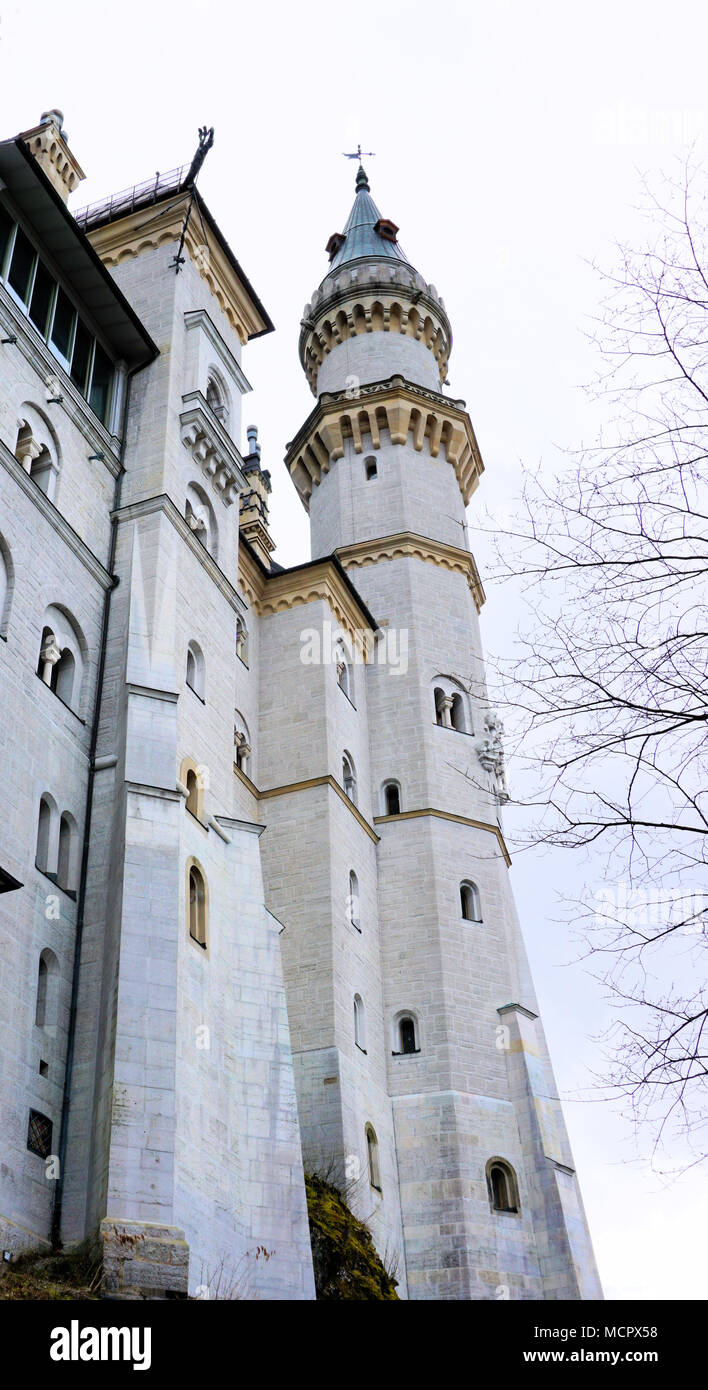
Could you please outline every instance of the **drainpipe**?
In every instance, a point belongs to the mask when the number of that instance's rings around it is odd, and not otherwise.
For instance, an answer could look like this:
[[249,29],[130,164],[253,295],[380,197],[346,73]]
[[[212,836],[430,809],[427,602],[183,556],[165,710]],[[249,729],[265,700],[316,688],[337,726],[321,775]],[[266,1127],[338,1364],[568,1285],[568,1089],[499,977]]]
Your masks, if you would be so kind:
[[107,638],[112,594],[119,581],[113,573],[117,545],[118,519],[123,479],[132,377],[145,366],[130,369],[126,376],[122,434],[119,457],[119,470],[115,485],[107,570],[113,579],[104,598],[94,710],[89,751],[89,764],[78,896],[70,1010],[58,1151],[59,1171],[54,1192],[50,1238],[53,1251],[62,1249],[61,1227],[65,1164],[67,1144],[71,1086],[74,1060],[81,958],[95,773],[95,760],[99,729],[106,659]]

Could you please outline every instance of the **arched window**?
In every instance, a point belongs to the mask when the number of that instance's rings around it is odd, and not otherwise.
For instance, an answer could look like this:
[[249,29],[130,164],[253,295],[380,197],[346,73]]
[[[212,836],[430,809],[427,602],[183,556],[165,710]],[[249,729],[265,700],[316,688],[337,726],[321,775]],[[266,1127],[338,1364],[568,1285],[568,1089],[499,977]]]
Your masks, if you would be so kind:
[[188,925],[190,937],[202,948],[206,950],[207,940],[207,909],[206,884],[202,871],[196,863],[191,863],[188,872]]
[[57,883],[67,892],[73,891],[74,886],[73,882],[74,866],[73,862],[76,837],[76,825],[72,816],[65,811],[60,817],[58,852]]
[[354,870],[350,870],[349,877],[349,888],[348,905],[349,923],[361,932],[360,917],[360,904],[358,879]]
[[205,700],[205,663],[203,653],[197,641],[190,641],[187,650],[186,673],[186,683],[201,700]]
[[208,785],[208,775],[207,770],[203,765],[199,765],[190,757],[185,757],[182,762],[178,780],[178,786],[185,798],[185,808],[201,822],[205,824],[204,809],[204,793]]
[[410,1010],[405,1010],[394,1016],[392,1032],[392,1050],[394,1057],[419,1053],[420,1049],[418,1022],[415,1014]]
[[35,1021],[36,1026],[44,1028],[55,1028],[57,1021],[57,1009],[58,961],[54,952],[50,948],[45,948],[40,955],[38,969]]
[[238,658],[246,664],[248,663],[248,632],[244,621],[240,615],[237,618],[236,643],[236,654]]
[[486,1172],[489,1197],[492,1210],[502,1212],[518,1213],[519,1209],[518,1186],[513,1168],[504,1160],[495,1158],[488,1162]]
[[471,881],[465,881],[460,884],[461,915],[464,920],[478,922],[482,921],[480,894],[477,885]]
[[470,731],[467,710],[467,698],[460,690],[455,688],[454,683],[448,678],[443,677],[437,679],[446,683],[435,684],[433,692],[435,712],[435,721],[437,725],[466,733]]
[[353,761],[350,754],[345,752],[343,756],[342,765],[342,778],[343,788],[348,798],[356,805],[357,803],[357,789],[356,776]]
[[85,641],[77,625],[64,609],[53,605],[46,610],[38,659],[37,674],[74,713],[80,714],[84,661],[86,646]]
[[15,449],[15,457],[43,493],[53,501],[58,473],[58,450],[54,436],[47,422],[38,410],[26,404],[21,407],[22,415],[18,424],[18,431]]
[[366,1052],[366,1025],[364,1004],[359,994],[355,994],[354,999],[354,1027],[355,1043],[362,1051]]
[[401,813],[401,796],[400,785],[395,781],[389,781],[384,784],[383,789],[384,815],[397,815]]
[[365,1130],[367,1150],[368,1166],[370,1185],[377,1191],[381,1192],[381,1182],[379,1162],[378,1141],[374,1128],[371,1124],[367,1124]]
[[215,516],[209,500],[203,489],[196,484],[189,484],[186,495],[185,506],[185,518],[191,530],[215,559],[218,555],[218,534]]
[[248,728],[240,711],[234,710],[234,754],[237,767],[245,775],[250,776],[252,747]]
[[185,784],[187,789],[186,807],[188,811],[196,817],[199,817],[199,786],[196,772],[191,768],[187,771]]
[[55,820],[58,813],[56,805],[51,797],[47,794],[43,794],[40,800],[35,863],[37,868],[48,875],[52,871],[55,860],[55,845],[54,832]]
[[207,383],[206,396],[206,400],[208,405],[218,419],[224,421],[227,416],[227,410],[224,391],[214,375],[210,375]]
[[367,456],[364,461],[366,481],[371,481],[377,477],[377,459],[373,456]]

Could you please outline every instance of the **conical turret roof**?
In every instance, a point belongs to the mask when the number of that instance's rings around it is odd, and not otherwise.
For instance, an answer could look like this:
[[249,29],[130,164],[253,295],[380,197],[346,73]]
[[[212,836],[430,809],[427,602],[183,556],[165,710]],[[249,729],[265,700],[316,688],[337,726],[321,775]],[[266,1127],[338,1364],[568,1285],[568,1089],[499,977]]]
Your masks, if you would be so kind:
[[383,235],[375,229],[384,221],[371,195],[368,179],[364,169],[360,163],[356,178],[356,194],[353,206],[344,229],[344,239],[333,257],[328,271],[328,275],[345,264],[356,260],[391,259],[409,264],[408,259],[397,241]]

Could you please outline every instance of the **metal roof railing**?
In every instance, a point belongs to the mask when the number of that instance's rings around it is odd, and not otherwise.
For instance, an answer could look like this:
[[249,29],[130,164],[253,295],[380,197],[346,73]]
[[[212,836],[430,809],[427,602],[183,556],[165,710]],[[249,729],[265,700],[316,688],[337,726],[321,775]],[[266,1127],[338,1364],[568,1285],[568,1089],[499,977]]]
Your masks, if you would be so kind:
[[138,207],[148,206],[169,193],[179,191],[190,166],[184,165],[162,174],[158,171],[154,177],[80,209],[73,215],[77,225],[83,230],[114,218],[127,215]]

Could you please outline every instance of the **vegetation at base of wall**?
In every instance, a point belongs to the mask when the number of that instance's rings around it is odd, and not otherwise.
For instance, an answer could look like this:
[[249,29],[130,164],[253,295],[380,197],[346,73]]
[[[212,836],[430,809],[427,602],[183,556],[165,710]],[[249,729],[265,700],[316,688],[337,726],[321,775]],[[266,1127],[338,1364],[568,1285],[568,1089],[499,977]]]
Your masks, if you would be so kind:
[[86,1243],[72,1251],[53,1254],[34,1251],[23,1253],[10,1262],[0,1265],[0,1301],[17,1300],[97,1300],[101,1298],[100,1287],[102,1273],[100,1256],[94,1244]]
[[374,1246],[371,1234],[367,1227],[352,1214],[338,1189],[324,1178],[311,1174],[306,1176],[306,1189],[317,1300],[398,1300],[396,1289],[397,1282],[386,1269]]

